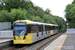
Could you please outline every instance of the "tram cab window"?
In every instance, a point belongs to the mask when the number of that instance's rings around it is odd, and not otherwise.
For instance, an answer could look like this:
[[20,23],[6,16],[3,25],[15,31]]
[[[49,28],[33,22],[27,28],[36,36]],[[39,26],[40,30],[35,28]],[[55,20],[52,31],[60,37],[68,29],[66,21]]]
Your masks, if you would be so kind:
[[31,25],[27,25],[27,33],[31,33]]

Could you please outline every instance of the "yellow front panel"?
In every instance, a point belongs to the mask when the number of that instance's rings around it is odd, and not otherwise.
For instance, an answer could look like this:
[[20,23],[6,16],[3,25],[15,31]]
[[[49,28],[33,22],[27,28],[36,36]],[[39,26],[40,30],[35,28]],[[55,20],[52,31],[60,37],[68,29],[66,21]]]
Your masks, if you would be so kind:
[[15,36],[16,40],[23,40],[24,36]]
[[51,35],[53,35],[53,30],[51,30]]
[[26,22],[26,24],[33,24],[31,22],[21,21],[22,22]]
[[25,44],[32,43],[33,43],[32,39],[33,41],[32,33],[30,33],[26,36],[25,43]]
[[19,36],[21,37],[15,36],[16,40],[13,40],[14,44],[30,44],[34,42],[32,40],[33,36],[32,38],[32,33],[30,33],[26,36],[25,36],[27,38],[23,39],[24,37],[24,36]]
[[15,21],[13,24],[17,22],[26,22],[26,24],[33,24],[31,22],[23,20],[21,21],[20,19],[19,21]]
[[23,40],[14,40],[14,42],[13,40],[14,44],[24,44],[26,42]]
[[15,23],[20,21],[15,21],[14,23],[13,21],[13,26],[14,24]]
[[16,21],[14,22],[18,22],[20,21]]

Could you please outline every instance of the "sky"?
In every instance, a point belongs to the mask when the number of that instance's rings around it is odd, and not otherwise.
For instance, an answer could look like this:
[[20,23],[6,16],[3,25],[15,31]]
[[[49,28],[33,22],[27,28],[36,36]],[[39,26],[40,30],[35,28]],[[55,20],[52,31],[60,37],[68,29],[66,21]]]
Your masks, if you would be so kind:
[[65,10],[67,5],[72,3],[73,0],[30,0],[35,4],[33,5],[38,6],[42,8],[44,9],[42,10],[46,10],[48,7],[51,11],[51,14],[59,16],[63,18],[64,18],[65,22],[66,21],[65,16],[65,11],[63,10]]

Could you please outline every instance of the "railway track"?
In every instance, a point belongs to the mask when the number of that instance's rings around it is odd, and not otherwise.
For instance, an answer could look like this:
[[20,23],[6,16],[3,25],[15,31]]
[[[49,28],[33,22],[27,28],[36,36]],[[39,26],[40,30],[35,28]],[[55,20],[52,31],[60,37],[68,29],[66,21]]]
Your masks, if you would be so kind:
[[55,39],[62,34],[59,34],[59,35],[50,40],[35,50],[39,50],[46,45]]
[[24,46],[26,47],[18,48],[13,47],[6,49],[9,50],[23,50],[27,48],[28,48],[28,46]]
[[[5,49],[2,50],[44,50],[42,48],[48,44],[49,44],[63,33],[58,33],[58,34],[51,36],[39,41],[29,45],[22,45],[24,46],[20,45],[19,45],[16,47],[12,46],[14,47],[9,47]],[[19,46],[19,47],[18,48],[18,46]],[[22,47],[21,48],[21,46],[22,46]]]
[[0,43],[0,50],[1,50],[8,47],[12,44],[12,39],[11,41],[3,42]]

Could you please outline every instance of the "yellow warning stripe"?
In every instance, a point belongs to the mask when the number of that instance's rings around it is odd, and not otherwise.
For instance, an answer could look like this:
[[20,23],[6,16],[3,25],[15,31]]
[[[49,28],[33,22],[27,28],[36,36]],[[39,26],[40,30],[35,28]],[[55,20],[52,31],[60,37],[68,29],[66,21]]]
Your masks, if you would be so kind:
[[61,50],[62,45],[63,46],[65,39],[66,41],[67,36],[66,34],[64,38],[63,38],[55,49],[56,50]]
[[53,30],[51,30],[51,35],[53,35]]

